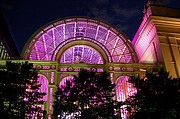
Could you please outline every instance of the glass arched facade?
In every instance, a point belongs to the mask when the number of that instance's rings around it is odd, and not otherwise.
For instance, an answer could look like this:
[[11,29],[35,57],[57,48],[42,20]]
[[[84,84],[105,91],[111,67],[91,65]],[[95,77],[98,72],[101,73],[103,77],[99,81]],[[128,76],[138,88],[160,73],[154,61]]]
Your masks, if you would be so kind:
[[132,87],[130,85],[126,85],[127,83],[128,77],[138,73],[139,69],[135,65],[138,61],[137,56],[131,44],[125,35],[110,25],[99,20],[95,19],[82,17],[78,18],[70,18],[57,20],[50,23],[42,27],[34,33],[25,46],[22,55],[24,59],[35,63],[37,68],[41,70],[39,71],[48,78],[44,81],[44,77],[40,77],[39,81],[49,87],[43,88],[42,86],[42,90],[46,92],[48,91],[48,94],[46,98],[47,102],[44,108],[47,110],[48,118],[52,118],[51,117],[53,110],[52,106],[53,102],[53,94],[56,90],[56,85],[62,86],[67,80],[73,79],[72,76],[77,74],[80,70],[80,68],[84,68],[88,70],[91,70],[99,72],[107,71],[110,73],[110,77],[112,81],[117,83],[116,91],[117,95],[117,100],[124,101],[127,97],[128,90]]
[[25,59],[34,60],[50,60],[54,61],[57,59],[57,55],[59,51],[62,47],[70,42],[77,41],[88,41],[98,45],[100,47],[101,47],[108,57],[109,61],[109,62],[113,62],[130,63],[137,62],[137,58],[135,53],[129,41],[125,36],[125,35],[109,25],[106,24],[100,21],[94,19],[84,18],[68,18],[70,19],[66,19],[55,21],[47,25],[42,28],[38,32],[34,34],[27,44],[24,50],[23,55]]
[[78,45],[71,47],[63,53],[60,59],[60,63],[79,63],[94,64],[102,64],[104,63],[103,60],[102,56],[94,49],[88,46],[84,45]]

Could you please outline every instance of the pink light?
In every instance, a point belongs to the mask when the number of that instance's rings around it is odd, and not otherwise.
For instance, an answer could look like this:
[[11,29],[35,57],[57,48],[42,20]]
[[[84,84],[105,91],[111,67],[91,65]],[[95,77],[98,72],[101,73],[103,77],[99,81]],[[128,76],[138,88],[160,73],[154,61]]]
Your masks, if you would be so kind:
[[[128,82],[129,78],[128,76],[121,76],[121,77],[117,79],[116,84],[116,91],[117,101],[120,101],[124,102],[128,97],[133,95],[137,93],[137,91],[135,87],[133,87],[133,85]],[[127,116],[128,112],[126,107],[128,106],[126,105],[124,105],[120,107],[121,113],[121,118],[123,119],[127,119]]]
[[103,64],[103,60],[101,59],[103,59],[99,53],[94,49],[88,46],[82,45],[77,45],[75,46],[74,46],[65,51],[60,59],[60,63],[80,63],[95,64]]
[[97,72],[103,72],[105,70],[102,68],[97,68]]
[[43,66],[43,70],[49,70],[50,68],[50,66]]
[[59,87],[67,85],[66,84],[67,79],[69,81],[73,80],[75,78],[73,76],[69,76],[64,78],[63,78],[60,83],[59,86]]
[[53,99],[53,88],[50,88],[50,95],[49,106],[49,110],[52,110],[52,105],[53,101],[52,97]]
[[129,119],[127,118],[128,112],[126,107],[128,106],[124,105],[120,107],[121,113],[121,118],[124,119]]
[[41,92],[45,92],[46,94],[43,98],[44,101],[47,101],[48,93],[48,81],[46,77],[41,75],[39,75],[38,81],[41,85],[39,91]]
[[140,32],[140,29],[139,29],[136,35],[136,37],[134,37],[133,41],[134,47],[139,59],[139,62],[148,63],[153,63],[157,62],[157,59],[155,51],[157,49],[153,49],[155,48],[153,45],[154,41],[155,43],[159,40],[158,39],[156,36],[156,29],[153,23],[151,21],[146,27],[142,25],[145,25],[145,23],[143,23],[142,22],[141,27],[143,26],[143,27]]
[[128,81],[129,77],[127,76],[123,76],[119,78],[118,78],[116,82],[116,92],[117,100],[120,101],[124,101],[130,96],[134,95],[137,91],[132,85],[133,84],[128,83]]
[[51,119],[51,115],[48,115],[48,119]]
[[113,73],[110,73],[110,79],[112,83],[113,84],[114,84],[114,80]]
[[54,82],[54,72],[51,72],[51,84],[55,83]]
[[[83,37],[83,40],[87,40],[91,42],[95,43],[100,46],[99,47],[104,49],[106,53],[110,59],[109,61],[111,62],[111,58],[112,56],[113,62],[132,63],[133,61],[137,61],[137,59],[131,60],[134,58],[135,54],[132,49],[133,49],[131,45],[128,41],[123,35],[123,34],[110,26],[100,21],[94,20],[96,19],[82,18],[70,18],[72,19],[60,20],[62,21],[57,21],[43,28],[35,35],[37,36],[32,37],[32,41],[29,44],[33,45],[29,52],[24,52],[28,54],[28,55],[24,54],[24,56],[30,56],[26,58],[28,59],[35,60],[55,60],[57,54],[61,47],[67,43],[68,42],[72,42],[73,40],[77,40],[77,38],[79,38]],[[128,51],[125,53],[120,51],[119,45],[121,45],[121,47],[129,47],[125,50]],[[111,56],[108,55],[109,52],[109,54],[112,52]],[[130,55],[127,58],[126,55]],[[121,60],[119,60],[121,55]],[[37,39],[38,40],[33,40],[33,39]]]

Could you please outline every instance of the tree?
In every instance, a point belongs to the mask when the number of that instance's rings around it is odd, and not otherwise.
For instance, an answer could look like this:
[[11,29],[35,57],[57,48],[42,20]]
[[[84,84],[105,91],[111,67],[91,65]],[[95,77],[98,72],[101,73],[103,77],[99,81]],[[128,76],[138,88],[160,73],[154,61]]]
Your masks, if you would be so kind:
[[64,85],[58,86],[58,90],[55,94],[55,99],[53,107],[54,107],[54,114],[57,118],[58,114],[61,119],[65,116],[73,115],[76,118],[86,119],[93,118],[98,118],[98,117],[110,119],[115,119],[120,117],[119,113],[115,115],[115,111],[116,112],[119,112],[120,103],[116,102],[118,101],[112,100],[116,93],[112,93],[113,88],[114,90],[115,85],[110,82],[109,77],[109,73],[105,72],[98,74],[94,72],[82,69],[78,74],[78,76],[74,76],[74,78],[70,80],[66,80],[66,84]]
[[132,114],[131,114],[130,118],[135,119],[179,119],[180,117],[180,82],[179,78],[174,78],[170,77],[168,73],[162,69],[157,73],[148,72],[147,71],[145,79],[133,78],[129,81],[134,84],[134,85],[137,89],[137,94],[133,96],[132,96],[127,100],[128,104],[132,110]]
[[26,116],[38,115],[38,112],[42,113],[42,111],[39,106],[39,105],[43,104],[42,97],[46,94],[38,92],[40,85],[39,83],[38,85],[38,72],[37,70],[33,68],[33,64],[28,62],[22,63],[18,63],[6,62],[6,64],[4,68],[0,70],[0,74],[1,78],[0,83],[0,118],[13,119],[11,118],[18,119],[23,119],[28,117]]

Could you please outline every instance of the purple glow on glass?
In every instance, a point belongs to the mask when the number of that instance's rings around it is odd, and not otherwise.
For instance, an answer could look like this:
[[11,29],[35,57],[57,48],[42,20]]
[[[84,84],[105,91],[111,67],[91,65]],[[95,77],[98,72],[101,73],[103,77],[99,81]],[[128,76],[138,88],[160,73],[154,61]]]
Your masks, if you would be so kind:
[[118,78],[116,82],[116,91],[117,101],[124,101],[130,96],[135,95],[133,94],[137,93],[136,87],[135,89],[132,84],[128,83],[128,81],[129,77],[127,76],[123,76],[119,78]]
[[41,85],[39,91],[41,92],[45,92],[46,94],[43,98],[44,101],[47,101],[48,93],[48,81],[46,77],[41,75],[39,75],[38,80],[38,81]]
[[64,78],[63,78],[60,83],[59,86],[60,87],[62,87],[66,85],[66,81],[68,80],[69,81],[73,80],[75,78],[73,76],[69,76]]
[[78,45],[74,46],[70,48],[64,52],[60,59],[60,63],[79,63],[94,64],[103,64],[103,61],[101,55],[94,49],[88,46],[81,45]]
[[52,110],[53,96],[53,88],[50,88],[50,95],[49,106],[49,110]]
[[107,48],[99,42],[93,39],[88,38],[84,37],[78,37],[74,38],[67,40],[62,43],[56,48],[52,57],[52,60],[55,61],[56,60],[56,56],[58,52],[62,47],[68,43],[78,40],[81,40],[90,41],[95,44],[99,45],[100,48],[102,48],[108,57],[109,62],[112,62],[112,59],[110,54]]
[[[54,60],[59,50],[61,50],[57,48],[61,45],[65,45],[66,43],[65,41],[71,40],[71,39],[80,37],[87,38],[89,38],[87,40],[91,42],[95,42],[92,40],[95,40],[99,46],[99,47],[103,48],[105,47],[110,53],[112,55],[107,57],[112,57],[112,62],[131,63],[135,61],[137,61],[138,60],[133,58],[135,58],[135,54],[132,47],[130,42],[118,31],[110,26],[100,21],[94,20],[95,19],[83,18],[73,18],[69,19],[58,21],[48,25],[49,26],[45,27],[33,37],[31,42],[29,44],[33,45],[32,49],[28,52],[24,52],[28,54],[28,55],[24,54],[24,56],[28,56],[30,57],[26,59],[35,60]],[[34,41],[33,39],[38,39]]]
[[54,72],[51,72],[51,83],[54,83]]

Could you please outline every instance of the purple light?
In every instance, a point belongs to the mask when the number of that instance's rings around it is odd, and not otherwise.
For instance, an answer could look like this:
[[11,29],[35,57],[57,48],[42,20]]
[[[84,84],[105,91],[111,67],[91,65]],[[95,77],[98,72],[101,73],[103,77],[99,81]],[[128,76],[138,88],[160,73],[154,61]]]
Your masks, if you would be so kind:
[[[158,41],[159,41],[157,36],[156,33],[157,32],[155,27],[154,24],[155,23],[150,22],[145,28],[139,29],[138,30],[138,31],[135,36],[133,40],[133,44],[136,52],[139,59],[139,62],[148,63],[154,63],[158,61],[158,58],[157,58],[155,50],[157,50],[155,46],[159,47],[159,45]],[[146,22],[142,22],[141,26],[139,27],[144,27],[145,23]]]
[[[77,37],[84,38],[80,40],[82,40],[85,38],[89,41],[98,44],[101,49],[102,47],[108,57],[112,58],[113,62],[130,63],[135,62],[138,60],[133,58],[135,58],[135,54],[132,47],[130,42],[118,31],[110,26],[100,21],[97,21],[93,19],[85,18],[70,18],[72,19],[68,19],[55,22],[45,27],[33,37],[31,42],[29,44],[31,48],[29,52],[25,52],[24,57],[25,55],[27,59],[34,60],[53,60],[57,59],[55,58],[57,54],[60,49],[59,47],[64,45],[71,40],[72,43],[74,41],[70,39],[72,39],[76,40]],[[108,56],[108,52],[109,52],[111,56]],[[36,39],[38,40],[33,40]]]
[[51,72],[51,84],[54,83],[54,72]]
[[49,106],[49,110],[52,110],[53,96],[53,88],[50,88],[50,95]]
[[116,82],[116,91],[117,101],[124,101],[130,96],[135,95],[133,94],[137,93],[136,87],[135,89],[132,84],[128,83],[129,77],[127,76],[123,76],[119,78],[118,78]]
[[48,119],[51,119],[51,115],[48,115]]
[[68,80],[69,81],[73,80],[75,78],[73,76],[69,76],[64,78],[63,78],[60,83],[59,86],[60,87],[62,87],[66,85],[66,81]]
[[39,91],[41,92],[45,92],[46,94],[43,98],[44,101],[47,101],[48,93],[48,81],[46,77],[41,75],[39,75],[38,81],[41,85]]
[[81,45],[78,45],[74,46],[70,48],[64,52],[60,59],[60,63],[79,63],[94,64],[103,64],[103,60],[100,54],[94,49],[88,46]]
[[[129,78],[128,76],[121,76],[121,77],[117,79],[116,84],[116,93],[117,101],[121,101],[124,102],[128,97],[133,95],[137,93],[137,91],[135,87],[133,87],[133,85],[128,82]],[[120,107],[121,113],[121,118],[123,119],[127,119],[127,116],[128,112],[126,106],[127,108],[127,105],[123,105]]]

